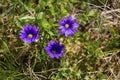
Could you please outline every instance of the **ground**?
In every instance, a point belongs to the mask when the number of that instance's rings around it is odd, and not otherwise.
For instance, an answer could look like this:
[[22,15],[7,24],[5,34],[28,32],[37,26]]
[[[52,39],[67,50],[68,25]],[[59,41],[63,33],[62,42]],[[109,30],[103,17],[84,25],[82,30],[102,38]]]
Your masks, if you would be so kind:
[[[0,80],[97,80],[120,80],[120,1],[118,0],[62,0],[1,0],[0,3]],[[38,26],[38,28],[40,31],[39,36],[41,37],[37,41],[32,43],[33,44],[28,44],[23,41],[19,38],[20,34],[20,30],[22,30],[24,24],[28,25],[29,24]],[[76,32],[73,37],[69,36],[67,37],[59,34],[59,26],[60,26],[58,22],[62,19],[67,17],[72,16],[76,21],[79,26]],[[64,45],[64,56],[57,59],[56,58],[52,59],[50,57],[46,50],[44,49],[49,41],[53,40],[58,41]]]

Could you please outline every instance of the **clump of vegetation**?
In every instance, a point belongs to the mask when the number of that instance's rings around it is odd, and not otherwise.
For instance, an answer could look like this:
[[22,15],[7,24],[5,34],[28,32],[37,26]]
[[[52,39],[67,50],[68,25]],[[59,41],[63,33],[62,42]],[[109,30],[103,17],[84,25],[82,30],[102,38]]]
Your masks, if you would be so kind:
[[83,1],[77,0],[1,0],[0,3],[0,61],[0,80],[44,80],[48,79],[53,80],[79,80],[83,79],[87,80],[106,79],[110,80],[115,79],[120,79],[120,20],[120,0],[90,0],[92,1],[86,0],[81,0]]

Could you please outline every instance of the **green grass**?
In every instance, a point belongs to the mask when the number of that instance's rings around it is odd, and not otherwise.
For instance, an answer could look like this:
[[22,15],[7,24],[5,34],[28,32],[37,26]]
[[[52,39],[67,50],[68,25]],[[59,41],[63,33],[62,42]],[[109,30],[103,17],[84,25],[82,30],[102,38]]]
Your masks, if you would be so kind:
[[[120,10],[116,11],[111,11],[116,9],[112,5],[109,0],[101,0],[103,1],[98,0],[94,1],[95,0],[88,1],[90,0],[33,0],[1,0],[0,3],[0,80],[44,80],[48,79],[53,80],[97,80],[95,79],[101,80],[106,79],[110,80],[115,79],[120,79],[120,51],[120,23],[119,18],[120,14]],[[77,19],[77,23],[80,25],[77,33],[75,33],[74,37],[70,37],[66,38],[62,35],[59,35],[58,27],[59,27],[58,21],[65,17],[69,16],[70,14]],[[20,32],[19,32],[24,24],[28,24],[30,23],[33,25],[38,25],[40,32],[40,39],[36,42],[29,45],[23,42],[19,37]],[[53,39],[59,41],[65,46],[64,53],[64,57],[57,59],[51,59],[47,53],[44,48],[48,42]],[[118,7],[118,3],[116,3]]]

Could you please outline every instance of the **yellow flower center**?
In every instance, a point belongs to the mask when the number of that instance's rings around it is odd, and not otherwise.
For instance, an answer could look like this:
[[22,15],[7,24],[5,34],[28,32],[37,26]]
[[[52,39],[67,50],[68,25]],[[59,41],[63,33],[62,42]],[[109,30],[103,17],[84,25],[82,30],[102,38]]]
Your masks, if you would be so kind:
[[65,24],[65,27],[68,28],[69,28],[69,24]]
[[34,36],[31,34],[29,34],[28,37],[31,38]]

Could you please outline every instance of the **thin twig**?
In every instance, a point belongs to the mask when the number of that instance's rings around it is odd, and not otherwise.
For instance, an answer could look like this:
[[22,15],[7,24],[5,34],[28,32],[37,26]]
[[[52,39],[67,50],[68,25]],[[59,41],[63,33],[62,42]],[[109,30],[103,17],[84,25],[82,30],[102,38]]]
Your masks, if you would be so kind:
[[112,10],[104,11],[100,14],[103,15],[104,15],[115,12],[120,12],[120,9],[116,9]]

